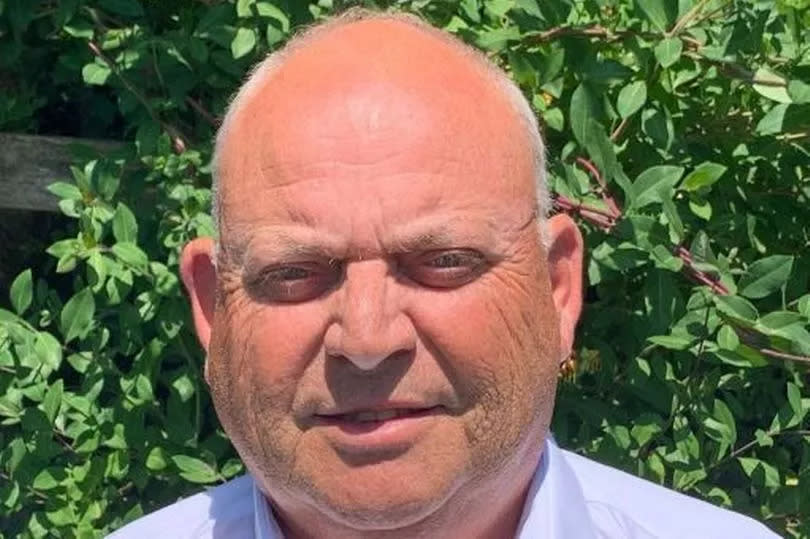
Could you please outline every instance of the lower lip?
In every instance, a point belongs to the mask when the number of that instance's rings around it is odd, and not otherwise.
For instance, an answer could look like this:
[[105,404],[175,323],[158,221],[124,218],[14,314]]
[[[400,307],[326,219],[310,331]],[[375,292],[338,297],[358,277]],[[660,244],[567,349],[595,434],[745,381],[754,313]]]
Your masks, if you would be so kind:
[[350,421],[333,416],[316,416],[317,425],[326,429],[327,437],[340,449],[353,452],[360,451],[375,451],[383,449],[403,449],[412,444],[436,421],[437,417],[442,411],[441,407],[428,408],[405,415],[379,421]]

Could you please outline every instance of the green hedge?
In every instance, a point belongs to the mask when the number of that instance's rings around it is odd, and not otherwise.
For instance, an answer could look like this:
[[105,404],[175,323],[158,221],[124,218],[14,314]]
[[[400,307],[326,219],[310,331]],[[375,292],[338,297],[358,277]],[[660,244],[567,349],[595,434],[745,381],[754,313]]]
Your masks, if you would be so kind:
[[[517,79],[537,111],[546,137],[555,207],[579,218],[587,243],[587,301],[576,347],[576,360],[560,387],[554,430],[560,444],[670,487],[761,519],[780,534],[810,537],[810,428],[807,366],[810,361],[810,256],[810,152],[810,2],[806,0],[404,0],[364,4],[413,11],[485,50]],[[209,163],[215,122],[251,64],[284,42],[293,30],[345,7],[339,0],[293,1],[0,0],[0,130],[125,140],[120,152],[101,156],[79,151],[72,176],[52,185],[67,223],[11,284],[0,311],[0,537],[94,537],[191,492],[244,472],[217,421],[201,376],[202,356],[193,336],[177,275],[178,250],[187,239],[211,232]],[[14,238],[30,247],[35,237]]]

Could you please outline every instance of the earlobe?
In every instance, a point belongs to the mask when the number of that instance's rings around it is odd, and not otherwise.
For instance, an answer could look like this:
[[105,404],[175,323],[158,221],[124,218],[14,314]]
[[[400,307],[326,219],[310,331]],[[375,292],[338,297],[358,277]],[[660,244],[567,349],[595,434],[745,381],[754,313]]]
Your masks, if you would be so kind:
[[214,263],[214,243],[211,237],[201,237],[193,240],[187,244],[183,250],[180,261],[180,274],[185,287],[188,293],[193,321],[200,344],[207,354],[213,321],[216,292],[216,271]]
[[546,224],[549,241],[548,254],[548,265],[553,299],[558,315],[560,327],[560,344],[561,362],[567,358],[573,346],[575,330],[582,306],[582,275],[583,241],[579,229],[570,217],[563,213],[549,218]]

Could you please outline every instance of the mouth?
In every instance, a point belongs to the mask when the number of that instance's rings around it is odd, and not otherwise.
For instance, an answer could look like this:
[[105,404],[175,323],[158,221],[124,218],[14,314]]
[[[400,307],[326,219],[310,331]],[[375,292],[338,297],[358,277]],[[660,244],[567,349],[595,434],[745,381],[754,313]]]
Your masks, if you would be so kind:
[[369,426],[401,419],[412,419],[435,414],[441,409],[440,405],[431,407],[417,408],[391,408],[375,410],[358,410],[344,413],[326,414],[316,414],[315,417],[319,423],[325,424],[342,425],[365,425]]
[[388,458],[393,454],[399,454],[415,444],[424,436],[441,423],[446,410],[443,406],[408,406],[390,404],[386,406],[342,410],[326,411],[313,415],[314,426],[342,456],[356,462],[357,458],[365,459],[370,458],[375,461],[383,454]]

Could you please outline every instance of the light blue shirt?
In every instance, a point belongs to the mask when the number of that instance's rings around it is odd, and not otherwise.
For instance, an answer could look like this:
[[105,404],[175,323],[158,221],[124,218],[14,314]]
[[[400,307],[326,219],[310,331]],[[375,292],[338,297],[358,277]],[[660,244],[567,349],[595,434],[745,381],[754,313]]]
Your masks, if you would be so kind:
[[[675,539],[753,539],[778,537],[763,525],[751,519],[673,491],[561,449],[550,438],[546,441],[542,459],[533,479],[524,507],[516,539],[670,538]],[[284,539],[282,534],[265,499],[250,476],[246,475],[203,493],[192,496],[137,520],[111,535],[112,539],[204,539]]]

